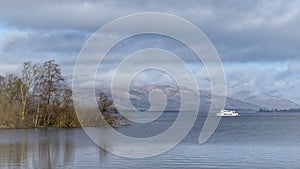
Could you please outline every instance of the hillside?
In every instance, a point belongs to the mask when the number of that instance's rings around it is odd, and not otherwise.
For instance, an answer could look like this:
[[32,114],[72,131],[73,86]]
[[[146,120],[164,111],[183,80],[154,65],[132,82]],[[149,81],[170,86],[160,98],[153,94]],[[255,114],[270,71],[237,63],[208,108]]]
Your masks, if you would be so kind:
[[271,96],[259,93],[255,93],[247,91],[241,91],[237,93],[231,96],[231,97],[247,102],[258,106],[264,109],[270,109],[268,110],[277,109],[281,110],[284,109],[299,109],[300,107],[300,105],[297,104],[287,99]]
[[[167,98],[167,101],[166,110],[179,110],[181,101],[180,93],[180,89],[178,87],[164,86],[148,86],[144,87],[132,87],[129,92],[125,89],[117,89],[115,90],[117,94],[120,99],[125,98],[128,96],[133,106],[140,110],[146,110],[150,108],[150,104],[148,99],[149,95],[150,92],[155,89],[159,89],[164,92]],[[225,108],[228,109],[237,109],[254,110],[258,110],[260,107],[250,103],[229,97],[226,98],[226,103]],[[210,92],[201,90],[200,92],[199,90],[200,106],[200,111],[206,111],[209,109],[211,101],[211,96]],[[195,91],[191,90],[192,89],[183,88],[182,91],[188,94],[195,94]],[[110,97],[111,97],[111,95],[108,88],[104,89],[100,89],[105,93]],[[218,99],[221,99],[221,95],[220,97],[217,96]]]

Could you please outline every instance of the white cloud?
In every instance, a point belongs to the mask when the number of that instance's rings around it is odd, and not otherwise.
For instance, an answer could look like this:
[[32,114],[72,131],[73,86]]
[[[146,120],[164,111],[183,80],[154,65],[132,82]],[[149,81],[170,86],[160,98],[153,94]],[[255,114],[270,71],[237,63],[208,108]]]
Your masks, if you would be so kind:
[[243,64],[235,65],[234,68],[227,69],[225,68],[227,77],[226,75],[228,86],[228,93],[231,95],[240,91],[250,91],[254,92],[263,93],[275,96],[279,96],[290,99],[300,104],[300,100],[298,96],[298,92],[300,89],[299,83],[300,84],[299,74],[300,70],[299,67],[300,61],[292,61],[288,63],[288,67],[280,67],[281,63],[275,63],[272,68],[269,64],[267,67],[262,63],[254,65],[252,64]]
[[[90,0],[84,1],[63,1],[55,0],[40,2],[36,0],[20,1],[5,0],[0,2],[0,25],[6,30],[0,33],[0,73],[7,73],[18,72],[23,62],[30,60],[41,62],[50,59],[54,59],[61,64],[65,74],[71,75],[78,54],[87,37],[99,28],[110,21],[119,17],[137,12],[154,11],[171,13],[187,19],[198,26],[212,41],[225,64],[231,63],[235,68],[225,67],[226,71],[229,93],[238,90],[249,90],[284,96],[300,103],[298,95],[300,82],[298,76],[300,72],[299,65],[300,52],[299,48],[300,40],[299,28],[300,24],[299,1],[291,1],[287,2],[282,0],[272,1],[257,0],[253,1],[183,1],[111,1],[94,1]],[[124,57],[140,49],[152,47],[163,48],[171,51],[180,56],[190,64],[196,77],[203,88],[209,87],[209,80],[205,71],[201,67],[196,57],[178,42],[161,37],[155,38],[148,36],[130,39],[117,46],[108,57],[101,76],[103,83],[110,83],[105,80],[111,77],[114,66]],[[169,83],[170,79],[166,76],[144,73],[139,76],[136,83],[140,84],[144,82],[157,80],[162,83]],[[94,64],[93,53],[82,60],[88,65]],[[106,40],[118,37],[107,33]],[[129,77],[124,71],[124,78]],[[169,28],[170,30],[181,29],[177,28]],[[256,63],[254,67],[249,63]],[[289,65],[285,66],[288,61]]]

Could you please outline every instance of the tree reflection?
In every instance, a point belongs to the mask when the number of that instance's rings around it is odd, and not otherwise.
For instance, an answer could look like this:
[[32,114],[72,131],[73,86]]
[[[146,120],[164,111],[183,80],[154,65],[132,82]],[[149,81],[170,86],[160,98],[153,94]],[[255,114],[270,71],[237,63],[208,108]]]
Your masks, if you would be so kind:
[[[11,168],[66,168],[66,166],[73,166],[75,156],[82,154],[82,142],[78,141],[78,136],[74,136],[79,133],[80,129],[73,129],[77,131],[72,133],[72,129],[54,129],[50,130],[46,129],[30,129],[26,130],[10,130],[16,134],[10,135],[0,132],[2,138],[8,135],[5,140],[1,139],[0,142],[0,169]],[[103,150],[99,149],[99,156],[101,160],[107,155]],[[89,141],[89,145],[91,145]]]

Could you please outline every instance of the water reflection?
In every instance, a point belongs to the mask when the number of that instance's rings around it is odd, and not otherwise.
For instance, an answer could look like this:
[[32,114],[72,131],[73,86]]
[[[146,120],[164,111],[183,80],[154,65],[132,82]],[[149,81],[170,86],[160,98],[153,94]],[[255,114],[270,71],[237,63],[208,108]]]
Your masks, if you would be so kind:
[[0,169],[11,168],[65,168],[74,164],[74,159],[84,156],[86,152],[91,152],[98,153],[99,159],[96,161],[103,161],[106,157],[107,152],[106,152],[94,145],[80,129],[65,130],[61,129],[58,130],[54,129],[38,129],[16,130],[0,130],[1,139],[0,140]]
[[[119,157],[111,154],[101,149],[93,143],[81,129],[29,129],[25,130],[19,129],[0,129],[0,169],[20,168],[29,169],[33,168],[44,169],[51,168],[58,169],[73,168],[77,169],[86,168],[90,169],[107,168],[168,168],[172,169],[177,168],[228,168],[232,169],[237,168],[299,168],[300,164],[300,112],[299,114],[269,115],[244,115],[237,118],[223,118],[218,128],[211,139],[206,143],[202,145],[198,144],[198,136],[205,118],[200,116],[191,132],[181,144],[173,149],[166,153],[152,158],[140,159],[132,159]],[[147,132],[151,132],[156,133],[159,126],[164,128],[173,122],[173,117],[169,116],[148,125],[144,130],[131,125],[118,128],[123,133],[128,133],[132,136],[142,136]],[[134,149],[137,145],[129,145],[123,148],[130,148]]]

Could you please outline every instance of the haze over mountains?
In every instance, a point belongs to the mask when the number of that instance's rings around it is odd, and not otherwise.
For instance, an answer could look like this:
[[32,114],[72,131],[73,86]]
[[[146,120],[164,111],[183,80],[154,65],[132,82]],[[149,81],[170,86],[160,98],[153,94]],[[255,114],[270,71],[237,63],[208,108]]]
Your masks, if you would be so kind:
[[240,100],[245,101],[252,104],[257,105],[263,109],[270,109],[268,110],[277,109],[281,110],[284,109],[299,109],[300,107],[300,105],[297,104],[287,99],[282,98],[273,96],[266,95],[261,93],[255,93],[248,91],[241,91],[231,96],[232,97]]
[[[225,109],[229,109],[250,110],[256,111],[260,109],[260,108],[265,109],[293,109],[300,108],[300,106],[293,102],[289,100],[281,98],[275,97],[259,94],[254,95],[249,92],[240,92],[230,97],[226,97]],[[149,85],[151,86],[139,87],[131,87],[129,92],[125,89],[114,89],[120,99],[124,99],[128,97],[130,98],[131,104],[135,107],[140,110],[146,110],[150,108],[149,95],[153,89],[159,89],[164,92],[167,98],[166,110],[179,110],[181,101],[180,92],[179,87],[165,86],[157,86]],[[201,90],[199,91],[200,105],[200,111],[206,111],[209,109],[211,101],[211,95],[209,91]],[[182,91],[188,94],[193,94],[196,92],[187,88],[183,88]],[[111,95],[108,88],[100,89],[110,97]],[[217,99],[222,99],[222,96],[217,96]]]

